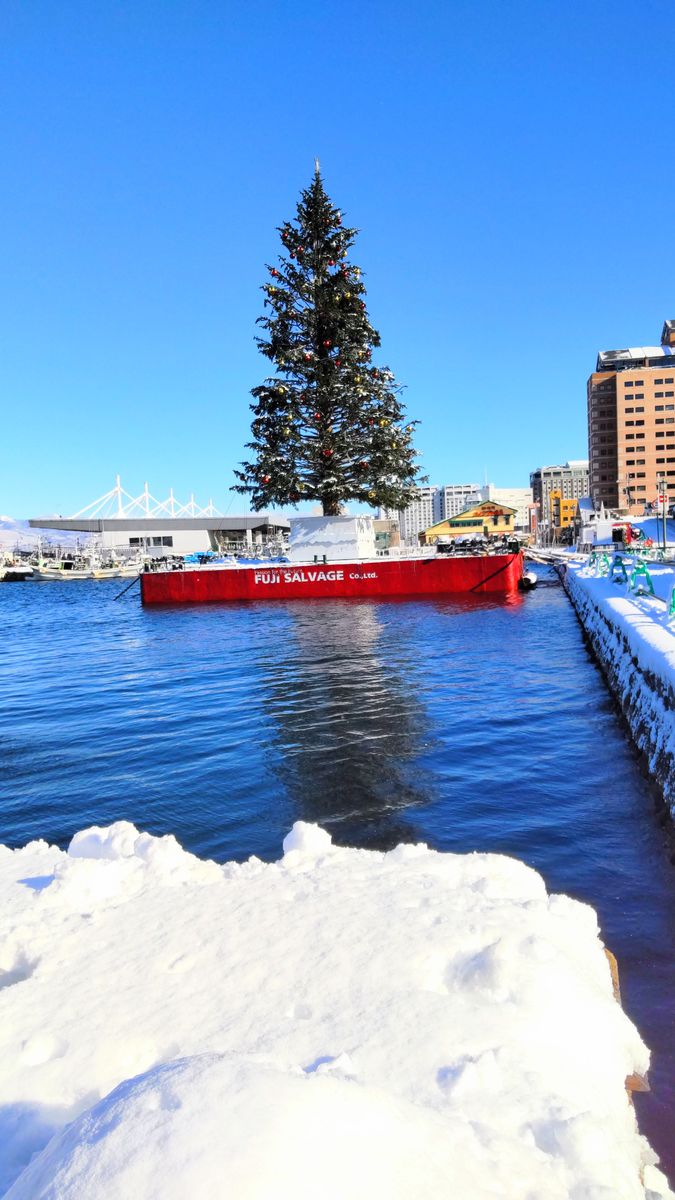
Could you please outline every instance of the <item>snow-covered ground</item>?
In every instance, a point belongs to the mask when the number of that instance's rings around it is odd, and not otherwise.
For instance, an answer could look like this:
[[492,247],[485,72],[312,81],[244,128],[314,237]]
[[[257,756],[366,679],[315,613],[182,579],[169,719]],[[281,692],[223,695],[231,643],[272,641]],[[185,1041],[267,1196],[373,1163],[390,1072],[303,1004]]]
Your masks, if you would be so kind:
[[172,837],[154,838],[124,823],[77,834],[66,853],[39,841],[15,852],[0,847],[0,1157],[0,1192],[13,1200],[212,1200],[226,1196],[236,1200],[637,1200],[671,1195],[639,1133],[624,1080],[647,1069],[649,1053],[617,1002],[593,910],[562,895],[548,895],[540,875],[514,859],[491,855],[450,855],[408,845],[386,853],[334,848],[326,831],[298,823],[286,840],[280,862],[215,865],[185,853]]
[[675,618],[668,615],[669,604],[675,585],[675,568],[650,562],[647,566],[656,595],[635,595],[628,584],[598,574],[598,563],[591,565],[585,557],[571,560],[564,567],[564,582],[622,708],[638,745],[648,757],[651,771],[662,787],[667,801],[675,815]]

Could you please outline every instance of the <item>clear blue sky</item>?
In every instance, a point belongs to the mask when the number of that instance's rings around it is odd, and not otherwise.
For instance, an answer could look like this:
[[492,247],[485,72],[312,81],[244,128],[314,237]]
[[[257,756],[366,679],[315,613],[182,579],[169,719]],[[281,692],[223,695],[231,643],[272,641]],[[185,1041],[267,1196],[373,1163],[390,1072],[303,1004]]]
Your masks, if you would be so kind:
[[234,512],[246,506],[228,490],[248,433],[249,391],[267,371],[252,342],[265,266],[277,253],[276,225],[290,215],[319,155],[327,190],[361,232],[354,257],[366,273],[369,311],[382,337],[382,356],[404,385],[426,472],[434,483],[489,478],[499,485],[527,485],[529,471],[541,463],[586,455],[585,383],[599,349],[658,342],[663,319],[675,317],[673,2],[605,0],[566,4],[519,0],[388,1],[154,0],[5,0],[0,9],[0,128],[3,184],[0,193],[0,511],[16,516],[72,512],[112,486],[117,471],[130,491],[194,493]]

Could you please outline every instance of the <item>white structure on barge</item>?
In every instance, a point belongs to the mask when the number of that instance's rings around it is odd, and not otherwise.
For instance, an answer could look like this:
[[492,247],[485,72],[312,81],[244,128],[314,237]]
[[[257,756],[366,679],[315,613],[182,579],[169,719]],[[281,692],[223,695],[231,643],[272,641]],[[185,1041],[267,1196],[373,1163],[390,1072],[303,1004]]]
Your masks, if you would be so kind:
[[231,516],[220,513],[209,499],[207,507],[198,507],[192,494],[187,504],[181,504],[175,497],[172,488],[166,501],[159,501],[150,493],[146,482],[142,494],[134,497],[123,489],[118,475],[114,488],[70,517],[42,517],[29,519],[31,528],[76,532],[95,537],[103,549],[124,553],[142,552],[157,558],[218,550],[243,553],[254,552],[267,548],[278,549],[287,543],[289,523],[286,518],[262,513]]

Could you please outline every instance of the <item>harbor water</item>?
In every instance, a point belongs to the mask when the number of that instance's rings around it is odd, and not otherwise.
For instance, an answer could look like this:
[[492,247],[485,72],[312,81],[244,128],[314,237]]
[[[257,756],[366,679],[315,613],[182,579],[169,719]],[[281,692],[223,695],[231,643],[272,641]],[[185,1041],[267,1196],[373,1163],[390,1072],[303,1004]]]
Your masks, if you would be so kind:
[[319,822],[342,844],[386,849],[400,841],[422,841],[447,852],[488,851],[517,856],[541,871],[549,888],[592,903],[599,913],[604,940],[619,960],[623,1003],[652,1049],[651,1093],[635,1098],[640,1122],[672,1180],[675,1175],[675,872],[670,831],[660,826],[654,812],[655,796],[562,590],[551,575],[534,593],[506,598],[459,597],[418,601],[308,601],[143,610],[135,587],[116,602],[121,581],[25,583],[1,587],[0,841],[15,847],[39,836],[65,847],[75,830],[124,818],[155,834],[171,832],[192,852],[219,859],[280,856],[282,838],[296,819]]

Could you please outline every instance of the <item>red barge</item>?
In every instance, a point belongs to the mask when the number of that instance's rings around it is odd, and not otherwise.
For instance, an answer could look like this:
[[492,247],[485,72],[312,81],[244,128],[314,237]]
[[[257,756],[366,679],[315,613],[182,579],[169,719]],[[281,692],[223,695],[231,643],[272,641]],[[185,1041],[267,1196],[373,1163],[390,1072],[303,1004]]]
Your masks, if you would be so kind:
[[523,573],[522,551],[480,555],[442,554],[404,558],[381,558],[326,562],[294,562],[152,571],[141,574],[141,598],[144,605],[200,604],[239,601],[389,597],[411,597],[458,593],[488,594],[513,592],[518,589]]

